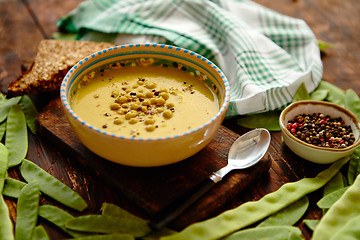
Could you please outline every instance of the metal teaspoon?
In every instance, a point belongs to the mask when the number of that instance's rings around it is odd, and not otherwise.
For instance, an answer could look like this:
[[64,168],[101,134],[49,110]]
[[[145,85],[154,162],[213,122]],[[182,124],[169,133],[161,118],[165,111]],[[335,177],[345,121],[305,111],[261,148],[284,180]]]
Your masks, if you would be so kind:
[[255,129],[248,132],[239,137],[232,145],[228,154],[228,163],[226,166],[215,172],[209,177],[185,194],[159,212],[149,223],[150,227],[155,230],[158,230],[164,227],[181,214],[185,210],[218,182],[222,180],[225,175],[231,171],[237,169],[244,169],[252,166],[258,162],[264,156],[268,149],[271,138],[269,131],[263,128]]

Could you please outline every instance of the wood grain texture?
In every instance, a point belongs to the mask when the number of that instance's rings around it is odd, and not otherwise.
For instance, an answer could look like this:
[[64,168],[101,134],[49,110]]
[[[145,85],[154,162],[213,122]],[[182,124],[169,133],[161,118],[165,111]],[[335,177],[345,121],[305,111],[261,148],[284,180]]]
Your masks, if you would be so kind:
[[[39,113],[37,121],[39,133],[45,136],[60,148],[76,157],[77,160],[100,178],[105,180],[108,185],[125,196],[150,217],[166,206],[209,176],[214,172],[227,164],[227,154],[233,142],[240,136],[222,125],[214,139],[205,148],[195,155],[181,162],[167,166],[148,168],[130,167],[117,164],[103,159],[95,155],[82,145],[73,132],[63,112],[60,100],[61,99],[57,98],[52,101]],[[259,163],[249,169],[238,171],[233,171],[213,188],[188,211],[176,221],[176,229],[182,228],[196,221],[202,220],[214,215],[220,207],[226,203],[236,195],[267,172],[270,166],[270,160],[266,155]]]

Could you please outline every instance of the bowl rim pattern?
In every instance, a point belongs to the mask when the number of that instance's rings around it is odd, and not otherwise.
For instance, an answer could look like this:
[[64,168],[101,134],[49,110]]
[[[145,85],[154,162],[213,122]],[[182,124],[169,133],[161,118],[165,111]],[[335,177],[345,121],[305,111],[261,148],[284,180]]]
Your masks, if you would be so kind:
[[[229,105],[230,99],[230,85],[225,75],[219,67],[205,57],[197,53],[187,49],[172,45],[162,44],[152,43],[154,44],[146,43],[140,43],[138,44],[128,44],[116,46],[101,50],[91,54],[92,55],[87,56],[76,63],[66,74],[61,84],[60,89],[60,97],[62,104],[70,114],[73,119],[82,125],[86,126],[90,131],[94,131],[103,134],[107,136],[121,139],[125,139],[133,141],[159,141],[177,138],[197,132],[205,128],[217,119],[220,115],[224,114],[227,109]],[[71,84],[70,80],[73,76],[83,64],[87,63],[88,61],[101,55],[112,51],[131,48],[136,48],[138,47],[161,48],[167,49],[176,54],[176,52],[182,52],[188,55],[188,58],[196,60],[201,60],[215,70],[222,80],[224,85],[224,98],[223,102],[218,111],[216,115],[211,118],[210,120],[198,127],[182,133],[168,136],[153,138],[129,137],[117,134],[111,133],[95,127],[80,118],[72,109],[69,103],[68,98],[68,93],[67,89],[69,84]]]
[[331,108],[335,108],[339,111],[342,112],[347,115],[353,120],[355,125],[357,125],[359,132],[360,130],[360,122],[356,115],[349,110],[337,104],[329,102],[313,100],[303,100],[292,103],[283,110],[280,115],[279,119],[280,125],[282,132],[288,136],[289,138],[298,143],[304,146],[314,149],[323,151],[334,152],[346,152],[351,150],[359,146],[360,144],[360,135],[353,144],[345,148],[335,149],[336,148],[321,147],[307,143],[299,139],[292,135],[285,125],[285,118],[287,113],[300,105],[311,104],[323,105],[323,106]]

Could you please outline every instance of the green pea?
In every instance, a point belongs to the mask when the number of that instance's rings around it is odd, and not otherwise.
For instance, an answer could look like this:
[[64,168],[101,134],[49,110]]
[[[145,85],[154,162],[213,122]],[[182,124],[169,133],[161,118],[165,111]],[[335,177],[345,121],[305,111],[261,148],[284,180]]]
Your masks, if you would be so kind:
[[149,89],[154,89],[156,87],[156,83],[152,82],[147,82],[149,81],[145,82],[145,87]]
[[139,119],[137,118],[130,118],[129,120],[129,124],[135,124],[139,122]]
[[12,98],[8,99],[2,100],[0,102],[0,122],[3,122],[8,116],[9,111],[12,106],[17,104],[20,100],[21,98],[21,96]]
[[24,95],[19,102],[19,104],[24,113],[26,119],[27,125],[33,134],[37,133],[36,132],[36,125],[35,127],[36,118],[38,114],[37,108],[35,106],[29,96],[25,95]]
[[13,225],[10,217],[9,210],[2,195],[0,195],[0,239],[3,240],[14,240],[13,227]]
[[155,130],[157,128],[153,125],[148,125],[145,127],[146,131],[151,132]]
[[332,192],[326,195],[321,199],[317,202],[317,206],[320,208],[325,209],[329,209],[344,193],[348,188],[349,187],[345,187],[340,189],[339,189]]
[[40,226],[36,226],[33,232],[31,240],[50,240],[50,239],[46,231],[43,226],[39,225]]
[[161,97],[166,100],[168,100],[170,96],[167,92],[162,92],[158,95]]
[[128,234],[110,234],[108,235],[102,235],[90,236],[74,238],[74,240],[134,240],[136,239],[132,236]]
[[165,119],[169,119],[173,117],[173,115],[172,111],[169,110],[165,110],[163,114],[162,114]]
[[21,163],[21,162],[25,157],[27,153],[28,149],[28,144],[27,127],[26,123],[25,116],[19,105],[13,105],[10,109],[7,120],[6,135],[5,144],[9,152],[9,156],[8,167],[12,167],[17,165]]
[[359,202],[360,196],[360,174],[356,179],[354,183],[349,187],[339,200],[337,200],[321,219],[318,225],[313,233],[313,240],[330,239],[336,234],[352,220],[360,215],[360,206]]
[[121,106],[117,103],[111,103],[110,105],[110,109],[113,110],[118,110],[120,107]]
[[51,197],[61,203],[67,206],[79,211],[83,211],[87,206],[87,204],[83,198],[70,188],[66,185],[48,173],[32,162],[25,159],[21,166],[21,174],[26,181],[29,182],[34,180],[38,181],[41,192]]
[[39,216],[54,224],[54,225],[58,227],[63,231],[70,235],[70,236],[75,237],[88,236],[89,234],[78,232],[72,231],[65,228],[65,225],[66,221],[76,218],[67,212],[57,207],[50,205],[43,205],[39,207]]
[[161,106],[165,105],[166,101],[164,98],[160,97],[158,98],[156,98],[156,104],[157,106]]
[[315,219],[304,219],[303,221],[308,228],[313,231],[314,231],[319,222],[319,220]]
[[127,233],[132,235],[135,237],[139,237],[144,236],[149,233],[150,233],[150,229],[146,222],[139,221],[134,219],[126,218],[115,217],[104,215],[86,215],[84,216],[80,216],[73,219],[67,221],[65,225],[66,228],[72,230],[84,232],[89,232],[110,234],[111,233]]
[[15,238],[18,239],[25,240],[29,239],[30,240],[35,227],[37,222],[40,194],[40,189],[38,184],[36,181],[32,181],[25,186],[21,191],[17,203],[17,221],[15,227]]
[[[237,230],[241,229],[257,222],[262,219],[275,213],[298,200],[309,193],[314,191],[320,188],[326,184],[340,169],[349,159],[349,157],[345,157],[335,162],[327,169],[323,171],[313,178],[304,178],[295,182],[286,183],[280,187],[277,191],[268,194],[261,198],[260,200],[247,202],[234,209],[226,211],[213,218],[201,222],[195,223],[186,228],[180,232],[160,239],[164,240],[180,240],[190,239],[194,240],[207,239],[217,239],[225,236]],[[277,201],[267,201],[270,199],[272,200],[277,199]]]
[[288,206],[276,213],[270,216],[258,225],[257,227],[261,227],[277,225],[290,226],[294,225],[304,214],[309,206],[309,201],[308,199],[305,195],[304,197],[292,204]]
[[113,123],[117,125],[119,125],[123,123],[123,120],[119,119],[114,119]]
[[236,232],[227,237],[223,238],[223,240],[270,240],[268,239],[275,240],[281,240],[285,239],[298,240],[302,240],[300,228],[289,226],[265,226],[267,227],[256,228],[252,228]]
[[0,140],[1,142],[5,134],[6,130],[6,121],[4,121],[4,122],[0,124]]
[[6,178],[5,181],[5,183],[3,191],[2,190],[3,195],[14,198],[18,198],[22,189],[22,188],[27,184],[23,182],[12,178]]

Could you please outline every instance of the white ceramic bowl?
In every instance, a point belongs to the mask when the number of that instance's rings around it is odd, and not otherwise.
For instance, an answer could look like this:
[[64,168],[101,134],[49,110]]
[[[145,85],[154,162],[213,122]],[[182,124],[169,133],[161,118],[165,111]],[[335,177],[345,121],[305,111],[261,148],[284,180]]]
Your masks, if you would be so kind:
[[[202,149],[210,142],[217,132],[223,120],[229,104],[230,94],[229,84],[223,72],[213,63],[204,57],[192,51],[178,47],[161,44],[131,44],[110,48],[94,53],[80,61],[74,66],[71,69],[63,80],[60,91],[61,99],[65,113],[75,133],[81,142],[89,149],[98,155],[108,160],[128,166],[148,167],[165,165],[177,162],[185,159],[193,155]],[[166,66],[170,67],[175,64],[188,67],[189,74],[195,74],[207,77],[198,80],[206,82],[216,93],[219,104],[219,111],[207,122],[200,126],[194,126],[194,128],[180,134],[158,138],[131,138],[107,132],[103,129],[99,129],[91,125],[77,115],[72,108],[72,96],[74,95],[81,80],[85,75],[105,65],[113,63],[126,61],[135,64],[140,64],[142,59],[155,59],[155,62],[165,62]]]
[[[360,144],[360,126],[359,119],[350,111],[336,104],[322,101],[303,100],[293,103],[284,109],[281,114],[279,120],[283,139],[286,145],[297,155],[309,161],[321,164],[326,164],[331,163],[343,157],[350,155]],[[321,113],[335,117],[341,117],[344,121],[346,125],[350,125],[355,137],[355,142],[351,145],[345,148],[340,149],[336,149],[328,147],[321,147],[309,144],[295,137],[286,127],[289,121],[300,114],[311,114],[314,113]]]

